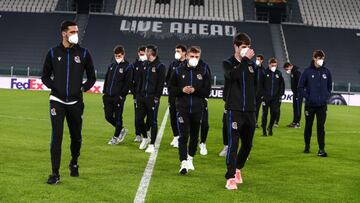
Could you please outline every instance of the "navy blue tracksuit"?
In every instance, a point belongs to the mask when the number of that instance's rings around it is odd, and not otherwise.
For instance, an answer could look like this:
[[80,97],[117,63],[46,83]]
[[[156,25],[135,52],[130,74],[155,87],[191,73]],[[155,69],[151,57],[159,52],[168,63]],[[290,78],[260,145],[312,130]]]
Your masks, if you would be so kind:
[[[139,59],[135,59],[137,60],[133,63],[133,76],[131,90],[130,88],[132,95],[133,93],[134,105],[134,109],[135,115],[137,114],[136,111],[137,111],[136,104],[136,95],[141,93],[141,78],[143,77],[145,70],[145,61],[140,61]],[[135,127],[135,133],[138,137],[139,136],[141,135],[141,131],[137,125],[136,124],[136,116],[134,117]],[[148,118],[147,117],[146,124],[146,130],[147,132],[150,128],[150,122]]]
[[264,76],[261,80],[260,83],[261,93],[263,100],[262,125],[263,131],[265,131],[267,123],[268,110],[270,107],[270,114],[271,116],[269,125],[269,129],[272,129],[279,112],[279,103],[281,99],[281,97],[284,93],[285,88],[284,84],[284,80],[280,71],[276,69],[273,73],[268,67],[264,72]]
[[153,62],[145,61],[144,71],[140,80],[140,92],[136,96],[136,123],[136,128],[140,131],[144,138],[147,138],[147,126],[144,120],[146,117],[151,125],[151,140],[150,144],[155,144],[158,129],[157,120],[158,110],[160,102],[160,98],[162,94],[165,80],[165,66],[160,62],[159,57],[157,57]]
[[[187,154],[194,157],[196,153],[199,133],[200,126],[204,107],[204,99],[210,94],[211,82],[207,68],[203,67],[200,63],[195,67],[188,67],[187,64],[179,67],[173,73],[170,80],[170,95],[176,97],[177,125],[179,136],[179,156],[180,162],[187,159]],[[182,91],[185,86],[192,86],[195,90],[192,94],[187,94]],[[187,147],[189,138],[190,136],[189,146]]]
[[108,69],[105,78],[103,92],[104,93],[103,98],[105,117],[108,122],[115,127],[114,137],[119,137],[121,131],[123,127],[123,122],[122,115],[125,101],[132,82],[132,64],[130,64],[126,61],[123,62],[111,64]]
[[312,62],[310,66],[306,69],[301,76],[298,87],[299,92],[305,99],[305,128],[304,133],[305,147],[310,149],[310,141],[311,137],[314,118],[316,115],[317,121],[317,133],[318,145],[320,150],[324,150],[325,146],[325,134],[324,125],[326,120],[327,104],[328,98],[330,97],[332,84],[332,77],[330,71],[324,66],[316,68]]
[[[256,118],[256,100],[255,96],[256,92],[256,78],[253,63],[247,58],[242,58],[240,63],[233,55],[228,59],[223,61],[223,67],[226,81],[228,79],[226,97],[227,122],[228,128],[228,136],[229,146],[226,159],[227,171],[225,175],[226,179],[234,178],[236,169],[240,169],[244,167],[246,161],[252,147],[252,142],[255,130]],[[238,151],[239,139],[241,139],[241,146],[239,152]]]
[[[84,108],[83,97],[83,92],[88,91],[94,84],[96,80],[95,72],[91,56],[87,49],[83,48],[78,45],[75,45],[71,48],[65,48],[62,43],[56,47],[50,49],[45,60],[41,79],[46,86],[51,89],[50,95],[55,97],[64,102],[75,102],[75,104],[65,104],[54,100],[50,100],[50,116],[52,128],[52,132],[50,148],[52,168],[53,174],[59,174],[63,133],[64,122],[65,116],[67,121],[69,129],[71,141],[70,149],[72,158],[71,165],[76,165],[80,154],[80,150],[82,142],[82,117]],[[87,80],[83,83],[83,78],[84,72],[86,72]]]

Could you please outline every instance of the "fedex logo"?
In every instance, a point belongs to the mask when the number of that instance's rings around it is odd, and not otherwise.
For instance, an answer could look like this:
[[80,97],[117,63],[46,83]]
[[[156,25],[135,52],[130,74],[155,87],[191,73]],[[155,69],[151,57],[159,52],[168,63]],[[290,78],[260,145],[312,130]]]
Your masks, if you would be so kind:
[[18,79],[16,78],[12,78],[11,81],[11,89],[16,89],[33,90],[44,90],[43,83],[40,82],[36,79],[28,79],[25,81],[18,81]]

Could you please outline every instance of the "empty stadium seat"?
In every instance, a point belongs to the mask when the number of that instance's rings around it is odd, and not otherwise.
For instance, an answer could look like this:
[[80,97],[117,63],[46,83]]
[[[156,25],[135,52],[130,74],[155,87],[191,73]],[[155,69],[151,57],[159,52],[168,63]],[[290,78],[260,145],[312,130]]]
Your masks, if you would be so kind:
[[298,0],[301,14],[304,22],[304,24],[320,27],[346,28],[351,29],[360,29],[360,2],[357,0],[341,0],[343,1],[335,0],[315,0],[317,1],[309,0]]
[[242,8],[242,0],[210,0],[204,1],[204,5],[190,5],[189,0],[170,0],[170,4],[159,4],[155,3],[155,0],[117,0],[117,5],[115,9],[115,15],[127,16],[146,17],[169,18],[177,19],[175,18],[197,20],[195,19],[207,20],[230,21],[242,21],[244,20]]
[[23,12],[34,12],[39,13],[50,12],[54,11],[58,2],[58,0],[43,0],[45,1],[39,0],[4,0],[0,1],[0,11],[5,11],[18,12],[16,11]]

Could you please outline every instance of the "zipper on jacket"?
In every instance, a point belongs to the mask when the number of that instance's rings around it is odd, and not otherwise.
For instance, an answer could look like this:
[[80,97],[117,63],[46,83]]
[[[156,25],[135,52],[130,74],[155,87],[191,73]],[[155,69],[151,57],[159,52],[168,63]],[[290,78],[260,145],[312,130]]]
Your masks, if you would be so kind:
[[148,66],[147,68],[146,82],[145,87],[145,94],[147,98],[148,94],[148,90],[147,92],[148,87],[149,73],[150,68]]
[[109,94],[111,97],[113,83],[114,83],[115,76],[118,70],[119,64],[117,64],[115,71],[114,71],[111,84],[109,88]]
[[245,76],[245,72],[243,72],[242,77],[243,75],[242,79],[243,77],[243,111],[245,111],[246,99],[246,92],[245,94],[246,87]]
[[[189,112],[192,113],[192,94],[190,94],[190,107]],[[194,85],[192,83],[192,76],[193,78],[192,74],[192,70],[190,70],[190,86]]]
[[271,94],[271,98],[273,96],[274,88],[274,73],[272,73],[272,81]]
[[69,79],[70,63],[70,49],[67,49],[67,69],[66,84],[66,102],[68,102],[69,92]]

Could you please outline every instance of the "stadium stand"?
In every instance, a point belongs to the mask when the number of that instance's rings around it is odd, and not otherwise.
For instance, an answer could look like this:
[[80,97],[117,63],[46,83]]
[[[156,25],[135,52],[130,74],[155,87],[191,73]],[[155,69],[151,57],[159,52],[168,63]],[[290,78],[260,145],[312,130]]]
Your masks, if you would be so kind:
[[309,66],[313,50],[320,49],[324,49],[326,56],[325,61],[326,65],[331,71],[333,76],[333,80],[338,83],[348,83],[359,84],[360,72],[359,49],[360,51],[360,37],[356,35],[358,31],[346,29],[319,28],[297,25],[283,25],[283,28],[288,50],[289,55],[291,62],[303,68],[305,68]]
[[51,12],[55,10],[58,0],[1,0],[0,3],[0,11],[27,12],[33,12],[40,13],[47,12]]
[[[0,25],[0,45],[0,66],[1,74],[9,74],[9,69],[12,65],[15,70],[14,74],[26,74],[26,68],[30,67],[33,72],[31,74],[39,75],[42,68],[44,58],[50,47],[55,46],[60,43],[61,36],[60,35],[60,23],[64,20],[75,20],[75,14],[41,13],[27,13],[5,12],[1,12]],[[20,69],[23,72],[15,72]]]
[[[116,5],[115,12],[116,15],[127,16],[131,17],[135,16],[153,18],[161,18],[184,19],[198,20],[221,21],[243,21],[244,19],[242,9],[242,0],[218,0],[196,1],[192,1],[196,4],[191,3],[190,0],[172,0],[168,1],[146,0],[118,0]],[[202,2],[197,4],[196,2]]]
[[315,0],[317,1],[309,0],[298,0],[300,9],[304,24],[319,27],[347,28],[350,29],[360,29],[360,1],[356,0]]

